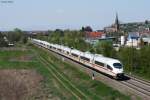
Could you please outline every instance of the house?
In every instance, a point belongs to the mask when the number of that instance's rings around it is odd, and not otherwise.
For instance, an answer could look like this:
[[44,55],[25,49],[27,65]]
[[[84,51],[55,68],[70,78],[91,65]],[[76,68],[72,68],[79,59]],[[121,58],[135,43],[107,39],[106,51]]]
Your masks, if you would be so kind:
[[130,46],[137,47],[138,47],[140,43],[140,37],[138,32],[129,32],[128,35],[126,43],[127,46],[132,47]]
[[141,38],[145,46],[146,45],[150,45],[150,34],[149,33],[145,33],[141,35]]
[[86,35],[87,39],[94,40],[100,39],[101,38],[105,38],[106,36],[107,35],[103,32],[87,32]]
[[103,32],[99,32],[96,31],[92,32],[86,32],[86,40],[85,40],[87,43],[94,44],[98,42],[100,38],[101,39],[102,39],[106,38],[106,34]]

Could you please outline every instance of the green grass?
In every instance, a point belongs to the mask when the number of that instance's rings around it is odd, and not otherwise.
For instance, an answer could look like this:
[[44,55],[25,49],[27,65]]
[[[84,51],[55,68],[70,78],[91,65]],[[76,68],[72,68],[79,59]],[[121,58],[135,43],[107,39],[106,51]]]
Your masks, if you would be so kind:
[[[40,63],[37,59],[37,55],[35,55],[35,53],[31,50],[19,51],[21,50],[15,50],[11,51],[0,51],[0,69],[30,69],[35,70],[39,73],[44,77],[44,79],[42,83],[43,91],[44,91],[44,95],[46,95],[46,96],[50,94],[53,96],[50,98],[57,98],[57,97],[65,100],[67,98],[59,91],[60,89],[64,91],[63,87],[61,86],[56,86],[57,81],[52,77],[48,70],[44,67],[42,66],[44,65]],[[22,56],[33,56],[33,57],[30,61],[26,61],[26,62],[18,60],[19,61],[10,61],[10,59],[20,57]],[[32,97],[34,98],[32,100],[36,99],[36,97]],[[65,92],[63,92],[67,94],[69,93]]]

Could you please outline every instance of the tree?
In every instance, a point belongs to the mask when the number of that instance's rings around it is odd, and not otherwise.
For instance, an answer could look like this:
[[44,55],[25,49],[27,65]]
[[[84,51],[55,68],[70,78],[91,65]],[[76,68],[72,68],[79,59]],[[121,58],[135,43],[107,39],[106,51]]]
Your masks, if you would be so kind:
[[83,27],[82,26],[81,31],[84,32],[85,28]]
[[6,40],[5,42],[4,36],[0,31],[0,47],[4,47],[8,46],[8,44]]
[[88,26],[84,28],[84,31],[91,32],[93,31],[91,27],[89,26]]
[[149,55],[150,51],[150,47],[148,46],[146,46],[140,49],[142,50],[139,51],[140,55],[140,59],[139,57],[140,60],[140,62],[139,66],[141,67],[141,71],[144,73],[149,73],[149,74],[150,77],[150,72],[149,72],[150,68],[150,56]]
[[20,29],[16,28],[14,30],[14,37],[13,35],[14,41],[18,42],[19,41],[20,41],[23,34],[23,33]]
[[16,42],[20,41],[24,33],[19,29],[17,28],[15,29],[13,30],[15,31],[10,31],[7,33],[7,37],[10,42]]
[[138,50],[134,49],[136,48],[124,47],[126,48],[121,48],[118,54],[118,58],[123,62],[123,66],[124,65],[126,70],[132,72],[139,68],[139,64],[140,62]]
[[19,42],[26,43],[28,38],[28,35],[24,32],[17,28],[15,29],[13,30],[15,31],[10,31],[6,33],[6,36],[9,42],[12,43]]
[[149,24],[149,21],[147,20],[145,20],[145,24]]
[[95,47],[96,49],[95,53],[96,51],[96,53],[100,53],[107,57],[114,57],[112,58],[116,57],[116,52],[113,47],[112,43],[109,41],[105,41],[101,42],[98,42]]
[[24,36],[22,37],[22,41],[25,45],[27,43],[28,39],[27,35],[25,33]]

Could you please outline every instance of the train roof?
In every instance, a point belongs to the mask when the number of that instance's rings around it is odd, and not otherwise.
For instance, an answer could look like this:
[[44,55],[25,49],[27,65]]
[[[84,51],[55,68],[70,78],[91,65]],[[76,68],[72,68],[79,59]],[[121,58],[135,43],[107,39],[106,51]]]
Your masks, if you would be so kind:
[[95,55],[89,52],[83,52],[85,53],[81,53],[81,56],[91,59],[93,59],[94,56]]
[[100,55],[98,55],[94,57],[94,60],[107,64],[112,65],[115,63],[121,63],[119,60],[115,59],[102,56]]
[[36,39],[32,39],[35,41],[48,45],[50,45],[50,43],[49,42]]
[[65,46],[61,48],[63,49],[61,50],[64,50],[70,52],[71,50],[71,48]]
[[42,43],[44,43],[46,45],[50,45],[50,43],[45,41],[42,41]]
[[83,52],[76,49],[72,49],[71,52],[72,53],[79,55],[83,53]]
[[52,46],[56,48],[60,47],[59,46],[58,44],[53,44]]
[[34,41],[41,42],[41,40],[35,39],[32,40]]

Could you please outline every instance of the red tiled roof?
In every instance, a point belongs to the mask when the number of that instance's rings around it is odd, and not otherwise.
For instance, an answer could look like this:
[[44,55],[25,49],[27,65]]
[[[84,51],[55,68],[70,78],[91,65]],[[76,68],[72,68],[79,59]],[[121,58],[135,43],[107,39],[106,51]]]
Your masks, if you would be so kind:
[[89,32],[88,35],[89,37],[94,38],[100,37],[105,33],[103,32]]

